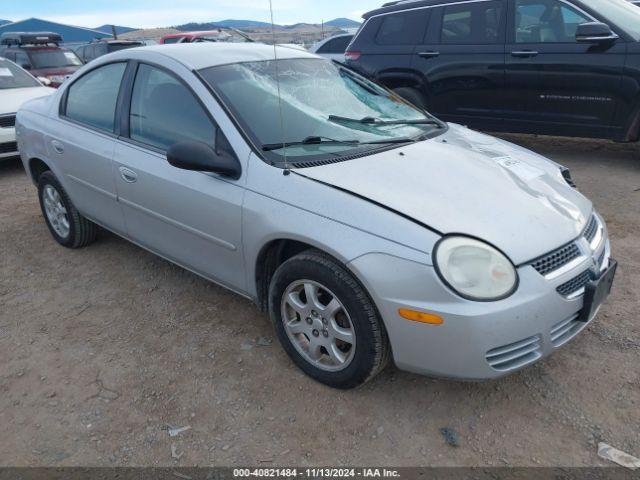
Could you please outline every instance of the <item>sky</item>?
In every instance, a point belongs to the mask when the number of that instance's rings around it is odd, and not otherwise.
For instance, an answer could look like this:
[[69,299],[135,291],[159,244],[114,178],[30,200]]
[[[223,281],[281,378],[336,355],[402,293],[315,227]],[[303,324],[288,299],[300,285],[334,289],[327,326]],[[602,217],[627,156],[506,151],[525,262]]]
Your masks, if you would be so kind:
[[[27,0],[17,1],[1,0],[0,18],[15,21],[33,17],[42,18],[68,24],[90,27],[95,27],[107,24],[145,28],[170,26],[191,22],[207,22],[228,19],[244,19],[270,21],[269,0]],[[301,22],[318,23],[340,17],[361,20],[361,15],[365,12],[381,6],[386,0],[273,0],[274,19],[277,24],[292,24]]]

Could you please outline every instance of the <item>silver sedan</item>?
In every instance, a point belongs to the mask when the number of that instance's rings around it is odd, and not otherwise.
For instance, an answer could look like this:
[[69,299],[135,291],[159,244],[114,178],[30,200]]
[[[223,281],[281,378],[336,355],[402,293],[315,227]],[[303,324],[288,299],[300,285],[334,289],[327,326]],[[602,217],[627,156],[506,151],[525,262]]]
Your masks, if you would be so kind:
[[587,326],[609,294],[616,271],[605,223],[574,185],[566,168],[518,146],[439,120],[340,65],[296,49],[252,44],[196,44],[134,49],[108,55],[83,68],[53,96],[28,102],[17,114],[17,135],[23,163],[38,190],[45,220],[55,240],[69,249],[84,247],[95,241],[99,225],[189,270],[255,301],[271,318],[280,341],[292,360],[311,377],[336,388],[353,388],[374,377],[392,359],[399,368],[430,375],[476,380],[500,377],[534,363],[566,344]]

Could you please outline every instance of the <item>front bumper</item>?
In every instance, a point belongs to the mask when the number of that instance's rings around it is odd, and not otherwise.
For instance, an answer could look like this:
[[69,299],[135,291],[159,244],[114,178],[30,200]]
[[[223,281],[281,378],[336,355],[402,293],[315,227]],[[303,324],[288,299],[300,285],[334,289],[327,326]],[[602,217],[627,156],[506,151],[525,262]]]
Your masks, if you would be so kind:
[[13,126],[8,128],[0,128],[0,159],[1,159],[19,156],[16,140],[15,130]]
[[[573,265],[571,269],[550,279],[543,276],[530,265],[519,267],[520,284],[518,290],[510,297],[502,301],[484,303],[465,300],[452,293],[440,280],[433,267],[384,254],[370,254],[355,260],[348,265],[364,283],[382,315],[390,341],[396,365],[401,369],[426,375],[467,380],[482,380],[498,378],[526,367],[552,354],[584,330],[589,323],[578,321],[584,302],[584,293],[565,297],[556,290],[581,273],[594,267],[592,256],[603,258],[602,269],[609,265],[610,247],[604,227],[602,242],[591,257]],[[437,326],[408,321],[399,316],[398,310],[402,308],[437,314],[444,319],[444,324]]]

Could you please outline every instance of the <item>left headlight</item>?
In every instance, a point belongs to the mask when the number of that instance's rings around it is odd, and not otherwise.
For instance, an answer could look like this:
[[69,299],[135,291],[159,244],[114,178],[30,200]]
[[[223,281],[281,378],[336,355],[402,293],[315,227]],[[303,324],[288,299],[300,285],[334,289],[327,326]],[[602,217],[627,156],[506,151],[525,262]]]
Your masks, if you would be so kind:
[[461,236],[450,236],[444,238],[436,245],[434,257],[436,269],[442,280],[455,292],[464,298],[476,301],[495,301],[503,299],[514,293],[518,285],[518,277],[515,267],[507,257],[495,248],[483,242],[472,238]]

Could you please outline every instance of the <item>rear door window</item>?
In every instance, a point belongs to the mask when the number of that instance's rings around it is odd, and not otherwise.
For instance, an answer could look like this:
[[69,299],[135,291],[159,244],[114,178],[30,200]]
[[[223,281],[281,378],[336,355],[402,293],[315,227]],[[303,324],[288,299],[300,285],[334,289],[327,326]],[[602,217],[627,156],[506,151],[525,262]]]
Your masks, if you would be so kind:
[[185,141],[199,141],[215,147],[216,128],[202,106],[192,92],[177,78],[163,70],[142,63],[138,69],[132,95],[130,111],[130,139],[164,151],[169,149],[172,145]]
[[442,44],[496,44],[502,42],[503,30],[503,2],[479,2],[448,6],[444,8],[443,13],[440,39]]
[[376,43],[380,45],[413,45],[418,43],[422,40],[426,28],[424,11],[414,12],[413,10],[404,12],[385,15],[379,29],[376,38]]
[[115,132],[115,116],[117,101],[122,80],[126,67],[126,63],[117,63],[100,67],[86,74],[72,84],[69,88],[66,101],[65,116],[80,123],[111,133]]

